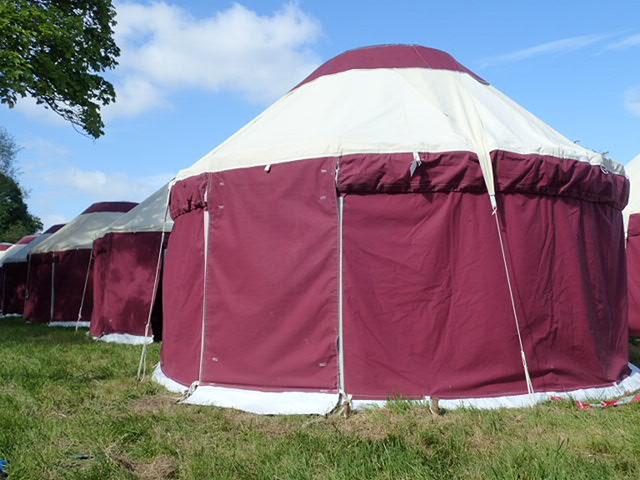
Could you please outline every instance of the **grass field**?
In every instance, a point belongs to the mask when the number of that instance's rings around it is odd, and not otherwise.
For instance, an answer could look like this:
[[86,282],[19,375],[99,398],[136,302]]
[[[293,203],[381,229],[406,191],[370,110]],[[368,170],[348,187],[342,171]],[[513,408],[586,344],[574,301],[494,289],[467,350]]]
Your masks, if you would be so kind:
[[[9,460],[9,479],[54,479],[321,479],[325,480],[376,479],[592,479],[640,479],[640,404],[581,411],[570,402],[555,402],[530,409],[491,411],[450,411],[434,417],[427,408],[396,401],[390,407],[344,417],[290,416],[274,417],[254,415],[231,410],[176,404],[177,397],[146,380],[139,384],[135,379],[140,347],[92,342],[82,331],[24,324],[20,319],[4,319],[0,323],[0,459]],[[159,345],[150,347],[149,369],[158,359]]]

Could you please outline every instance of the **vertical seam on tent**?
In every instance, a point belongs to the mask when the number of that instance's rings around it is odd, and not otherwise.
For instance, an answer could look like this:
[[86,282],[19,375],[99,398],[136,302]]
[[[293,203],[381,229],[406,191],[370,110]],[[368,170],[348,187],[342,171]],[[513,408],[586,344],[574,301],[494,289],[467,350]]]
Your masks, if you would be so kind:
[[[159,284],[159,276],[161,267],[165,235],[166,235],[166,223],[170,200],[170,189],[168,189],[163,221],[163,223],[159,251],[155,274],[150,306],[144,334],[145,338],[148,338],[150,328],[153,309],[157,296],[157,292]],[[144,341],[138,368],[137,376],[138,380],[142,380],[146,373],[146,359],[148,342]]]
[[27,255],[27,274],[25,288],[25,297],[23,307],[23,314],[25,313],[26,309],[26,303],[29,297],[29,284],[30,280],[31,262],[31,255]]
[[55,268],[56,264],[55,262],[55,258],[52,253],[51,266],[51,288],[50,311],[50,322],[54,321],[53,320],[54,314],[55,292]]
[[344,335],[343,322],[344,318],[343,305],[343,226],[344,200],[344,196],[338,195],[338,254],[338,315],[338,343],[339,383],[340,393],[346,400],[345,380],[344,357]]
[[[206,313],[207,301],[207,288],[208,266],[209,240],[209,201],[208,197],[209,193],[209,185],[205,192],[205,206],[203,218],[204,228],[204,253],[203,298],[203,303],[201,337],[201,351],[198,378],[196,386],[202,382],[203,374],[205,347],[206,323],[207,317]],[[210,183],[210,178],[208,178],[206,182]]]
[[2,267],[2,284],[3,282],[2,289],[2,304],[0,310],[2,314],[6,314],[5,310],[6,304],[6,268],[8,267],[4,267],[3,269]]
[[88,282],[91,270],[91,266],[93,258],[93,242],[92,247],[90,253],[88,265],[85,280],[80,306],[76,323],[75,327],[75,331],[77,331],[79,327],[79,324],[82,318],[82,312],[88,284]]

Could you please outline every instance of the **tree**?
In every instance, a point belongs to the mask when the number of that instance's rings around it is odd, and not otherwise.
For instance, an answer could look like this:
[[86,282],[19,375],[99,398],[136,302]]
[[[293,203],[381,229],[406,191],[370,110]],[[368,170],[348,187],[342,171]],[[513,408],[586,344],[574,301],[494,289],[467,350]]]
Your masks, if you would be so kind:
[[42,224],[40,219],[30,214],[24,201],[22,190],[16,181],[5,175],[0,172],[0,242],[5,242],[14,243],[24,236],[32,234],[42,229]]
[[99,74],[115,67],[120,51],[113,38],[113,28],[115,24],[115,10],[110,0],[0,0],[0,102],[13,107],[20,98],[29,96],[80,128],[94,139],[104,134],[100,108],[116,100],[114,86]]
[[42,224],[40,219],[30,214],[24,200],[27,195],[16,180],[18,170],[15,163],[17,153],[19,149],[14,139],[4,128],[0,127],[0,242],[7,242],[14,243],[24,236],[32,234],[42,229]]
[[15,159],[17,154],[20,149],[12,136],[4,128],[0,127],[0,172],[14,179],[16,178],[18,171],[17,167],[15,165]]

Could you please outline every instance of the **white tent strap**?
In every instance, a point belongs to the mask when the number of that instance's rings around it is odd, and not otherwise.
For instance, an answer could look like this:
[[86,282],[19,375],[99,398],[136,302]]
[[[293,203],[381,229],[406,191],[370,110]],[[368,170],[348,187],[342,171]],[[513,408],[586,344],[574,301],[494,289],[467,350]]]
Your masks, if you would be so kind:
[[202,327],[201,328],[201,350],[199,370],[197,383],[193,387],[195,391],[196,386],[203,382],[203,372],[205,353],[207,309],[207,289],[208,267],[209,243],[209,224],[210,220],[209,211],[209,188],[205,192],[205,206],[203,215],[204,231],[204,264],[203,287]]
[[4,314],[4,308],[6,304],[6,271],[2,271],[2,305],[0,305],[0,312]]
[[84,285],[82,296],[75,329],[77,331],[80,325],[84,303],[90,275],[91,271],[91,266],[93,259],[93,244],[90,253]]
[[344,316],[343,312],[344,308],[343,295],[343,232],[344,200],[344,196],[338,195],[338,233],[339,237],[338,242],[339,257],[338,262],[338,355],[339,377],[339,383],[340,393],[343,401],[348,401],[345,388],[344,344],[344,326],[343,322]]
[[[493,215],[495,218],[501,250],[502,256],[508,288],[515,324],[519,343],[521,358],[525,375],[527,390],[530,395],[535,394],[529,371],[520,328],[517,310],[510,275],[501,229],[497,207],[495,207],[493,211]],[[492,202],[492,205],[495,201],[495,197]]]
[[[163,220],[163,226],[160,243],[158,256],[155,273],[154,281],[149,309],[144,336],[149,338],[152,314],[157,295],[159,284],[160,274],[162,266],[162,256],[164,248],[164,244],[166,233],[166,224],[169,206],[169,200],[170,196],[168,193],[165,208]],[[146,360],[148,343],[144,342],[143,345],[137,373],[138,380],[142,380],[146,374]]]
[[54,317],[55,303],[56,296],[55,293],[55,281],[56,263],[54,257],[51,262],[51,289],[50,312],[50,322],[53,322]]

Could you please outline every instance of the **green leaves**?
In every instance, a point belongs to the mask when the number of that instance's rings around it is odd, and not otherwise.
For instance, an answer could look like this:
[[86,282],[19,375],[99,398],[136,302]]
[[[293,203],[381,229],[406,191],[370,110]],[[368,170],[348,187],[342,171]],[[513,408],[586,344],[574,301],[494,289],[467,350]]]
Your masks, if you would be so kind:
[[32,234],[43,228],[40,219],[30,214],[24,200],[26,193],[18,183],[17,178],[19,171],[16,165],[16,156],[20,148],[11,134],[0,126],[0,242],[7,242],[14,243],[24,236]]
[[23,197],[23,193],[19,185],[12,179],[4,174],[0,173],[0,241],[14,243],[24,236],[32,234],[43,228],[40,220],[29,213]]
[[104,125],[100,113],[101,107],[115,101],[115,91],[112,84],[102,78],[102,73],[115,67],[120,51],[113,39],[113,28],[115,24],[115,10],[110,0],[1,0],[0,5],[0,102],[13,107],[19,99],[29,95],[83,130],[91,137],[97,138],[104,134]]

